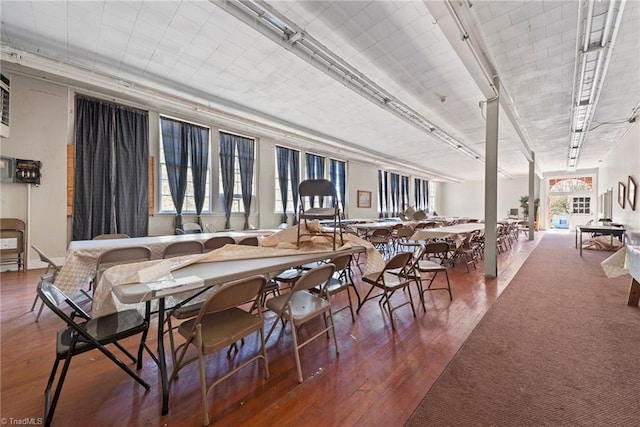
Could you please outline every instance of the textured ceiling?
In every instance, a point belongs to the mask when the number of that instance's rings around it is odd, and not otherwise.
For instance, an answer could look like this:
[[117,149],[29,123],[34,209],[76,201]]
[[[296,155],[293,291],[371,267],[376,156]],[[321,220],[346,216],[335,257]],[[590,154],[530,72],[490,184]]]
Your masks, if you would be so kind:
[[[357,93],[222,9],[221,5],[206,1],[84,2],[1,1],[0,5],[2,50],[15,49],[127,81],[229,107],[232,111],[289,129],[298,130],[388,159],[397,170],[404,166],[461,180],[484,179],[484,162],[466,156]],[[271,7],[376,84],[474,152],[484,158],[485,114],[479,102],[487,99],[445,35],[441,21],[432,15],[434,3],[415,1],[302,1],[267,2]],[[505,88],[513,99],[516,117],[536,156],[539,172],[566,170],[569,145],[580,3],[575,1],[474,1],[454,4],[465,7]],[[600,99],[577,168],[595,168],[630,126],[626,121],[640,100],[640,1],[627,1]],[[506,115],[500,114],[499,167],[505,176],[525,175],[529,169],[518,135]]]

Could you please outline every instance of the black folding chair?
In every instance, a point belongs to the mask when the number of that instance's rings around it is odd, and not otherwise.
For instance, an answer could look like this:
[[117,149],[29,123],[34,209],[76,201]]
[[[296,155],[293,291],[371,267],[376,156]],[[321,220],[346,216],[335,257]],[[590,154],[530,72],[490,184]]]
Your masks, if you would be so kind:
[[[45,427],[50,425],[72,357],[95,349],[99,350],[148,391],[149,385],[105,346],[112,343],[128,356],[133,362],[137,362],[137,369],[141,369],[142,365],[141,359],[143,346],[148,330],[148,324],[140,313],[136,310],[128,310],[111,314],[96,318],[92,318],[66,295],[50,282],[42,281],[37,286],[37,293],[47,307],[65,322],[67,326],[57,333],[56,358],[45,391]],[[142,333],[137,359],[126,350],[118,341]],[[64,363],[52,400],[50,395],[59,364],[64,359]],[[66,314],[59,306],[65,302],[72,310],[71,315]]]

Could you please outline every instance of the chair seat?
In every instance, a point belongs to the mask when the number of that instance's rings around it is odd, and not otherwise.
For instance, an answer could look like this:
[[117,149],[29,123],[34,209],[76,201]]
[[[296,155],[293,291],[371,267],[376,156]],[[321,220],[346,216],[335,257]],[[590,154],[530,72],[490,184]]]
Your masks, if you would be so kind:
[[[143,316],[136,310],[126,310],[97,318],[91,319],[80,325],[85,331],[103,345],[115,342],[146,329],[147,325]],[[73,330],[70,326],[59,331],[58,330],[56,350],[58,357],[64,358],[69,350],[73,335]],[[76,355],[96,348],[94,344],[84,341],[80,336],[72,355]]]
[[[203,351],[205,354],[214,352],[233,344],[242,338],[260,329],[263,323],[262,318],[251,314],[236,307],[225,311],[207,314],[201,318],[202,329]],[[178,328],[179,333],[186,338],[190,337],[193,325],[197,320],[197,318],[193,318],[181,324]]]
[[406,286],[408,279],[405,278],[398,275],[399,269],[394,275],[393,270],[389,270],[384,273],[383,279],[384,281],[384,285],[377,281],[380,273],[375,273],[366,275],[362,277],[362,280],[377,287],[382,288],[392,289],[400,288]]
[[[327,311],[330,307],[330,303],[326,300],[310,293],[306,291],[295,292],[291,299],[291,315],[295,323],[303,323],[312,318],[317,316],[319,312]],[[270,299],[266,303],[267,308],[276,312],[283,312],[288,299],[287,293]]]
[[422,272],[441,271],[446,270],[446,267],[441,264],[437,263],[433,261],[424,260],[420,260],[417,264],[419,270]]
[[192,318],[197,316],[204,302],[199,302],[191,304],[182,306],[172,311],[172,316],[180,320]]
[[300,213],[300,218],[313,219],[332,219],[336,216],[336,212],[334,206],[329,208],[310,208],[306,209],[303,213]]

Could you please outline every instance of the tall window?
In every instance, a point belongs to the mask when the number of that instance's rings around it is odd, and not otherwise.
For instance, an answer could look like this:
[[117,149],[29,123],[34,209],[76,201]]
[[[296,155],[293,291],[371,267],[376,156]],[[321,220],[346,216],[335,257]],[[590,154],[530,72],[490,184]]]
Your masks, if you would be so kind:
[[409,176],[401,176],[400,187],[400,207],[399,212],[404,212],[409,205]]
[[321,179],[325,178],[325,157],[317,155],[306,153],[306,175],[307,179]]
[[430,182],[419,178],[414,179],[414,196],[415,206],[416,210],[427,210],[432,209],[429,198],[430,190]]
[[225,228],[230,228],[230,217],[232,212],[243,212],[245,220],[244,229],[249,228],[248,220],[254,192],[255,140],[225,132],[219,132],[220,160],[220,191],[226,218]]
[[388,184],[389,178],[389,173],[385,171],[379,170],[378,173],[378,209],[380,218],[385,218],[389,216],[390,207],[389,198]]
[[[279,146],[276,146],[275,153],[276,157],[275,198],[275,212],[284,214],[289,213],[296,213],[298,204],[298,190],[299,181],[300,153],[299,151]],[[283,215],[283,222],[286,222],[286,215]]]
[[[209,159],[210,145],[209,128],[203,126],[176,120],[160,116],[160,212],[185,213],[198,213],[198,202],[202,199],[201,212],[211,212],[210,191],[210,164]],[[183,194],[180,209],[176,207],[181,193]],[[196,184],[200,181],[200,185],[194,185],[194,175]],[[196,187],[201,187],[200,191],[196,191]]]
[[436,204],[436,197],[437,193],[436,188],[436,183],[432,181],[428,181],[427,187],[428,193],[427,197],[428,201],[428,212],[432,213],[436,212],[437,207]]

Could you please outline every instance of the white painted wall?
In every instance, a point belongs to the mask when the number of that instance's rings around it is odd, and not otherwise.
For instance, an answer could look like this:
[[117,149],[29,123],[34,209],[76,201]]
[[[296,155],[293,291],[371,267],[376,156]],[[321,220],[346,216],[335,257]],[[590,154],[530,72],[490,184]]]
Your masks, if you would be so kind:
[[602,194],[607,188],[613,188],[613,203],[612,220],[617,223],[622,223],[629,229],[640,230],[640,188],[636,190],[636,206],[635,211],[630,208],[627,199],[624,210],[618,203],[618,183],[621,182],[626,186],[628,185],[628,177],[632,176],[639,187],[640,185],[640,125],[636,122],[618,145],[614,149],[610,151],[599,169],[598,194]]
[[[484,198],[485,194],[484,181],[469,181],[461,183],[441,183],[442,190],[438,193],[441,195],[439,214],[445,216],[453,216],[475,218],[480,219],[484,218]],[[521,216],[523,214],[519,201],[521,197],[528,194],[528,177],[522,177],[511,179],[498,179],[497,214],[498,218],[506,218],[509,214],[510,209],[514,208],[518,208]],[[539,179],[536,177],[534,194],[539,194]]]
[[[0,215],[4,218],[18,218],[26,221],[30,240],[56,261],[63,262],[70,236],[71,220],[66,215],[67,182],[66,145],[73,144],[74,122],[74,98],[77,88],[15,74],[10,76],[11,86],[10,115],[11,137],[0,141],[0,153],[5,156],[43,161],[42,184],[31,189],[31,216],[29,220],[27,209],[27,185],[0,182]],[[153,106],[145,106],[144,100],[126,99],[85,87],[78,92],[149,110],[149,130],[150,154],[156,158],[156,183],[158,178],[159,140],[159,115],[162,114],[211,126],[211,135],[216,135],[220,129],[252,136],[257,138],[256,186],[250,223],[260,228],[275,228],[281,223],[282,215],[276,212],[274,191],[275,173],[275,145],[278,144],[301,150],[301,175],[304,176],[304,158],[305,148],[252,130],[231,127],[216,123],[204,113],[194,112],[193,116],[162,110]],[[364,162],[349,160],[347,165],[348,201],[348,217],[377,218],[377,166]],[[164,235],[174,233],[174,215],[157,213],[149,219],[149,235]],[[202,216],[203,224],[211,224],[221,230],[225,225],[224,213],[219,212]],[[367,209],[356,207],[357,190],[372,191],[372,207]],[[232,214],[231,228],[242,229],[244,222],[243,214]],[[32,252],[30,268],[43,267],[36,254]],[[218,177],[214,175],[211,187],[213,199],[217,198]],[[211,163],[218,164],[217,145],[212,144]],[[313,153],[339,158],[338,154],[314,148]],[[159,205],[158,185],[156,184],[155,212]],[[183,221],[195,221],[195,216],[184,214]]]
[[[28,203],[27,194],[27,184],[0,183],[0,216],[4,218],[19,218],[27,223],[27,242],[34,244],[50,256],[62,260],[67,248],[66,189],[66,147],[70,140],[70,130],[68,124],[68,89],[64,86],[14,75],[11,78],[10,113],[10,137],[0,141],[0,151],[3,156],[25,159],[38,160],[42,162],[41,186],[31,185],[30,216],[27,210]],[[43,265],[39,261],[29,264],[33,267],[39,267]],[[28,259],[40,260],[36,254],[32,253]]]

